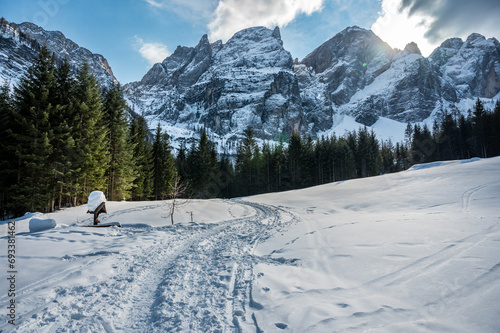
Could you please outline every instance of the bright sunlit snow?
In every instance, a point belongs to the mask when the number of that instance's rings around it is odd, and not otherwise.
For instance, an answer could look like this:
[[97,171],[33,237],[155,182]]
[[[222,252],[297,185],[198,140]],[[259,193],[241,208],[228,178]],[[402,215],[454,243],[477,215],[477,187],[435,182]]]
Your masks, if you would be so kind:
[[[306,189],[231,200],[193,200],[178,211],[173,227],[168,216],[169,202],[106,202],[107,212],[99,217],[102,222],[120,222],[124,228],[91,228],[92,218],[85,205],[51,214],[30,214],[16,221],[16,329],[21,332],[62,332],[73,331],[96,332],[160,332],[171,331],[194,332],[421,332],[500,332],[500,157],[491,159],[444,162],[419,165],[400,173],[335,183]],[[57,228],[29,233],[29,220],[33,217],[56,220]],[[3,277],[0,283],[0,304],[5,319],[7,314],[9,281]],[[1,246],[7,249],[7,222],[1,222]],[[12,326],[3,321],[0,331],[12,331]],[[2,254],[1,259],[7,268],[7,256]]]

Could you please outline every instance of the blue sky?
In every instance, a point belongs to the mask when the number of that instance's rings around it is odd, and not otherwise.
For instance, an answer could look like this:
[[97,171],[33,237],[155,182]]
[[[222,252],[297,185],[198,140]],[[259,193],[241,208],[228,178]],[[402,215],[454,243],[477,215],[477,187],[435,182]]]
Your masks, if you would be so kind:
[[373,31],[393,47],[402,48],[411,41],[417,42],[423,54],[427,55],[446,38],[455,37],[466,38],[471,32],[477,32],[489,37],[500,38],[500,1],[496,0],[272,0],[65,0],[2,0],[0,4],[0,15],[9,21],[18,23],[29,21],[39,25],[48,30],[59,30],[76,43],[96,53],[100,53],[107,59],[119,81],[123,84],[140,79],[154,63],[160,61],[173,52],[178,45],[195,46],[203,34],[208,34],[211,42],[221,39],[225,42],[236,32],[247,27],[261,25],[269,27],[280,26],[284,47],[300,60],[321,44],[348,26],[356,25]]

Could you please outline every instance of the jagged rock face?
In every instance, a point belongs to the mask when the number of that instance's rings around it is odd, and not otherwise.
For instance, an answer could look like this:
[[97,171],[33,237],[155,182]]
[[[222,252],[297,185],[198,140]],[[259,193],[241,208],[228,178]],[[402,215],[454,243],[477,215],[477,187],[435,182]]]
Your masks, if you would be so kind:
[[142,80],[125,86],[126,96],[136,112],[149,116],[158,114],[162,120],[174,125],[196,124],[207,127],[217,134],[237,138],[248,125],[252,126],[261,137],[271,138],[278,130],[300,130],[303,119],[298,81],[293,72],[293,61],[289,52],[284,50],[278,27],[273,30],[262,27],[255,27],[238,32],[225,44],[218,42],[210,44],[205,34],[196,47],[178,47],[174,53],[160,64],[155,64]]
[[447,40],[428,58],[423,57],[417,45],[410,42],[403,51],[392,49],[372,32],[358,27],[347,28],[317,48],[299,63],[293,64],[291,55],[283,48],[278,28],[274,30],[258,27],[237,32],[225,45],[220,42],[210,44],[206,35],[195,48],[180,47],[168,58],[153,67],[141,81],[126,86],[128,99],[137,112],[164,120],[173,126],[205,126],[222,137],[237,138],[249,124],[261,138],[270,138],[276,132],[297,130],[314,136],[335,126],[335,115],[350,115],[360,123],[370,126],[382,116],[402,122],[419,122],[454,105],[464,98],[493,97],[499,94],[500,53],[498,41],[473,34],[465,42],[457,38]]
[[327,98],[336,107],[347,103],[356,92],[372,82],[374,78],[387,69],[391,61],[393,50],[372,32],[367,30],[356,27],[346,29],[323,44],[303,59],[300,63],[307,67],[311,68],[318,77],[319,82],[325,84],[325,94]]
[[299,80],[301,93],[307,119],[313,114],[326,122],[328,114],[346,114],[354,117],[359,123],[371,126],[381,115],[401,122],[419,122],[452,106],[463,98],[496,97],[500,90],[499,70],[500,62],[499,42],[495,39],[486,40],[482,35],[472,34],[465,43],[460,39],[456,38],[445,41],[429,58],[423,58],[416,43],[409,43],[403,51],[392,50],[370,31],[355,27],[346,29],[316,49],[295,67],[295,73]]
[[20,24],[9,23],[4,20],[0,27],[0,49],[4,56],[0,58],[0,79],[5,82],[16,84],[24,72],[32,63],[33,59],[37,56],[38,50],[41,45],[46,45],[55,56],[56,62],[60,62],[66,57],[69,61],[74,74],[81,64],[86,60],[89,65],[91,73],[95,75],[102,88],[106,89],[114,83],[118,83],[106,59],[101,55],[92,53],[87,49],[79,46],[71,40],[66,38],[61,32],[55,31],[47,31],[36,25],[28,22]]
[[500,44],[495,38],[487,39],[482,35],[476,34],[471,34],[465,42],[457,38],[450,39],[442,43],[428,58],[439,67],[444,80],[453,84],[456,88],[457,98],[472,98],[476,97],[493,98],[500,92]]

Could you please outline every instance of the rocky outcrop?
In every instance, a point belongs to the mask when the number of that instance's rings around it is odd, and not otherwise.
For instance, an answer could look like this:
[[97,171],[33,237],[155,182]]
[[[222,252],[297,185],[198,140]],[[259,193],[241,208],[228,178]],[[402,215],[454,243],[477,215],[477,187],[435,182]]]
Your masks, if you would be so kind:
[[16,83],[28,67],[32,64],[32,60],[36,57],[39,49],[41,45],[46,45],[55,56],[56,63],[60,63],[63,59],[67,58],[74,74],[81,64],[86,61],[89,65],[91,73],[95,76],[103,89],[106,89],[114,83],[118,83],[107,60],[101,55],[92,53],[88,49],[81,47],[66,37],[59,31],[47,31],[37,25],[28,22],[20,24],[10,23],[3,19],[0,23],[0,48],[3,52],[4,57],[0,57],[0,79],[5,82]]
[[485,98],[494,98],[500,91],[500,44],[495,38],[487,39],[483,36],[479,34],[471,34],[465,42],[457,38],[449,39],[444,42],[429,56],[429,60],[438,66],[442,75],[443,80],[453,85],[456,90],[457,99],[482,97]]
[[500,88],[499,72],[500,54],[497,41],[473,34],[465,42],[457,38],[447,40],[428,58],[423,57],[417,45],[411,42],[402,50],[392,49],[372,32],[358,27],[347,28],[320,46],[299,62],[293,62],[290,54],[283,47],[278,27],[272,31],[261,26],[237,32],[225,45],[220,41],[210,44],[206,35],[195,48],[180,47],[160,64],[156,64],[141,81],[127,85],[127,94],[130,103],[136,110],[152,119],[164,120],[171,126],[179,127],[194,126],[209,128],[216,136],[230,140],[240,137],[244,129],[249,125],[254,127],[256,135],[265,139],[275,137],[276,133],[296,131],[313,135],[330,129],[335,126],[336,115],[349,115],[361,124],[372,126],[381,116],[402,122],[420,122],[455,105],[465,98],[491,98],[498,95]]
[[237,139],[248,125],[253,126],[258,135],[264,138],[272,138],[278,131],[302,130],[303,115],[298,81],[293,72],[293,61],[289,52],[284,49],[279,29],[272,30],[262,27],[254,27],[238,32],[225,44],[219,41],[211,44],[205,34],[195,48],[180,47],[160,64],[155,64],[142,80],[125,86],[126,95],[134,110],[147,116],[166,121],[170,124],[181,127],[186,125],[186,120],[192,126],[207,127],[216,135]]

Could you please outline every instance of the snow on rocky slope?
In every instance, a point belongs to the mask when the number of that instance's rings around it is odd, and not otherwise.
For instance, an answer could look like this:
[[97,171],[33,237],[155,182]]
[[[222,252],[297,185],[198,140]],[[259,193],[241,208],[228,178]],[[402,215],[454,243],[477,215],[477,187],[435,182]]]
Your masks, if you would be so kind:
[[60,31],[47,31],[33,23],[27,22],[19,24],[10,23],[4,20],[0,24],[0,84],[8,83],[11,85],[17,84],[20,78],[31,65],[33,60],[37,56],[39,47],[45,44],[55,56],[57,63],[67,58],[74,73],[85,60],[89,65],[91,73],[95,75],[100,85],[105,89],[109,87],[114,83],[118,83],[106,59],[101,55],[93,53],[87,49],[78,45],[65,37]]
[[[272,30],[262,27],[255,27],[240,31],[224,44],[219,41],[210,45],[207,35],[203,36],[196,47],[178,47],[173,54],[160,63],[154,65],[141,81],[125,85],[125,94],[135,113],[145,115],[151,124],[162,123],[171,135],[176,147],[180,144],[176,139],[191,139],[199,128],[205,127],[209,128],[221,150],[235,150],[234,145],[248,126],[253,126],[259,138],[272,139],[282,130],[289,132],[302,126],[303,118],[300,102],[298,83],[293,72],[293,61],[290,53],[283,48],[279,28]],[[179,127],[192,135],[176,137]],[[233,143],[232,147],[226,146],[226,142]]]
[[[253,126],[259,138],[269,140],[279,137],[280,133],[294,130],[314,136],[341,131],[345,126],[344,121],[356,120],[357,128],[363,125],[372,126],[378,121],[392,120],[402,123],[426,122],[431,124],[446,111],[457,109],[465,114],[471,102],[480,97],[491,106],[500,96],[500,43],[494,38],[488,39],[478,34],[472,34],[465,42],[458,38],[447,40],[428,57],[423,57],[415,43],[408,44],[403,50],[392,49],[371,31],[357,27],[346,28],[313,51],[301,61],[293,63],[291,55],[283,48],[278,29],[271,30],[257,26],[238,32],[225,44],[218,42],[211,44],[205,35],[196,47],[178,47],[174,54],[152,68],[141,81],[126,85],[126,93],[129,103],[137,113],[144,114],[154,127],[159,121],[166,130],[173,132],[173,139],[184,140],[203,126],[212,132],[214,141],[227,150],[234,150],[233,144],[247,126]],[[382,139],[402,137],[402,133],[378,133]]]
[[[16,239],[16,329],[25,332],[100,331],[153,332],[330,332],[335,331],[346,332],[496,332],[500,330],[499,314],[500,280],[500,180],[498,173],[500,158],[444,162],[420,165],[401,173],[335,183],[301,190],[230,200],[194,200],[177,213],[175,226],[169,225],[168,202],[107,202],[108,214],[100,215],[103,222],[120,221],[124,228],[86,228],[93,221],[85,206],[66,209],[58,213],[33,215],[57,220],[58,227],[29,234],[28,223],[30,216],[17,220]],[[0,306],[5,310],[10,301],[7,293],[9,280],[0,279]],[[7,249],[7,222],[1,222],[0,247]],[[6,332],[14,330],[3,314],[0,330]],[[7,257],[4,251],[1,258],[7,266]]]

